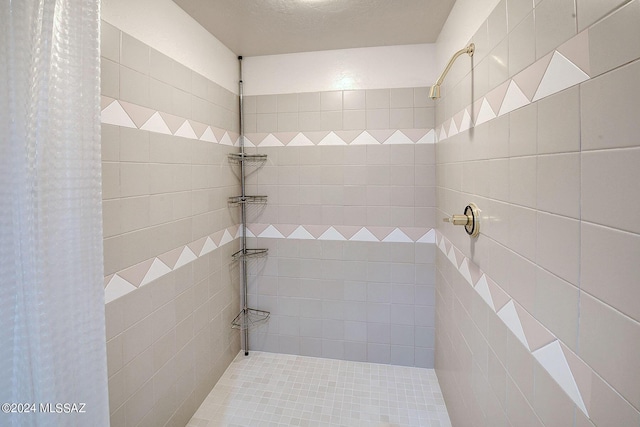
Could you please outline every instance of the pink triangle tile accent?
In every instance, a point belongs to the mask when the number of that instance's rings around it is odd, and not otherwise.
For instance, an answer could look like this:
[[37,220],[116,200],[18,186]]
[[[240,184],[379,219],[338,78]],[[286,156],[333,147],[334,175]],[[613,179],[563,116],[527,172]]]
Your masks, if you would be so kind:
[[304,225],[305,229],[312,235],[317,239],[329,229],[329,226],[325,225]]
[[435,129],[431,129],[426,135],[417,142],[417,144],[432,144],[436,142],[436,140]]
[[442,123],[442,127],[446,133],[445,138],[452,136],[449,132],[450,132],[451,127],[450,124],[452,119],[450,118],[449,118]]
[[495,306],[492,299],[491,294],[488,288],[487,279],[486,281],[486,276],[483,276],[477,283],[474,288],[483,299],[488,304],[491,309],[495,311]]
[[199,256],[202,256],[211,252],[216,249],[216,246],[211,237],[207,237],[204,245],[201,252],[200,252]]
[[488,286],[496,311],[498,311],[511,300],[510,299],[509,295],[504,292],[493,280],[488,277],[486,277],[487,282]]
[[154,258],[152,263],[147,273],[139,286],[143,286],[148,284],[171,272],[171,269],[158,258]]
[[352,131],[335,131],[336,135],[346,143],[349,144],[363,132],[360,130],[354,130]]
[[186,246],[184,246],[176,264],[173,269],[177,269],[194,261],[198,257]]
[[346,240],[343,235],[342,235],[332,226],[331,226],[317,239],[321,240]]
[[277,147],[281,147],[285,145],[278,139],[276,137],[274,134],[269,134],[260,142],[259,146],[262,147],[270,147],[268,146]]
[[441,241],[443,237],[442,234],[438,231],[436,231],[436,244],[440,244]]
[[310,146],[315,145],[312,141],[307,138],[303,133],[299,133],[289,142],[288,146]]
[[545,328],[525,310],[520,306],[516,304],[516,310],[521,321],[522,327],[531,351],[534,351],[548,344],[556,339],[549,331]]
[[486,95],[486,98],[494,112],[498,112],[502,104],[506,94],[509,86],[510,80],[509,80],[495,88]]
[[385,142],[395,131],[396,130],[390,129],[383,129],[379,130],[368,130],[367,132],[381,144]]
[[239,135],[237,132],[231,131],[227,131],[228,134],[230,139],[234,142],[234,146],[239,139]]
[[475,122],[476,126],[489,121],[496,117],[496,112],[492,108],[486,98],[484,98],[482,103],[480,107],[480,110],[477,117]]
[[203,247],[207,239],[206,235],[205,237],[202,238],[188,244],[187,245],[191,250],[195,254],[197,255],[201,253]]
[[400,227],[400,230],[412,240],[417,241],[426,234],[429,230],[428,228],[408,227]]
[[458,133],[459,132],[455,124],[455,122],[452,118],[449,122],[449,129],[448,133],[449,137],[450,137]]
[[200,138],[202,141],[213,142],[211,143],[216,143],[218,142],[216,139],[211,127],[207,126]]
[[396,130],[388,139],[384,141],[384,144],[387,145],[410,144],[413,144],[413,140],[412,142],[404,133],[399,130]]
[[297,225],[289,224],[278,224],[273,226],[284,236],[288,236],[296,230],[298,226]]
[[197,139],[201,138],[208,127],[207,125],[202,123],[191,120],[189,120],[189,122],[192,128],[196,135]]
[[153,262],[153,259],[149,259],[126,269],[117,273],[117,274],[128,282],[137,287],[139,286],[147,273]]
[[274,135],[282,144],[287,145],[298,135],[298,132],[277,132],[279,133],[274,133]]
[[311,132],[303,132],[304,135],[311,141],[316,145],[320,143],[320,141],[326,137],[329,133],[328,131],[318,132],[317,131],[313,132],[309,131]]
[[442,238],[438,244],[437,246],[440,250],[440,251],[446,255],[447,254],[446,245],[446,239]]
[[219,247],[223,237],[226,230],[221,230],[214,233],[210,236],[216,246]]
[[109,283],[113,277],[115,275],[113,274],[112,274],[105,277],[104,278],[104,285],[105,289],[106,287]]
[[291,233],[287,236],[287,238],[294,239],[300,239],[307,240],[316,239],[313,235],[308,232],[306,228],[301,225],[300,225]]
[[349,144],[352,145],[375,145],[379,144],[379,141],[374,138],[369,132],[365,131],[363,131]]
[[348,240],[352,238],[362,227],[356,226],[335,226],[336,230],[341,234]]
[[[244,138],[243,142],[245,147],[251,147],[256,148],[256,146],[250,139]],[[238,144],[234,143],[234,147],[239,147],[240,145],[240,140],[238,140]]]
[[171,135],[171,131],[162,117],[159,112],[155,112],[141,127],[141,129],[153,132]]
[[156,111],[151,109],[134,104],[129,103],[124,101],[119,101],[123,108],[131,118],[134,122],[138,128],[142,127]]
[[245,135],[245,139],[251,142],[256,147],[266,138],[268,134],[266,133],[251,133]]
[[136,125],[122,107],[118,101],[114,101],[101,111],[101,122],[103,123],[132,128],[136,128]]
[[591,75],[590,65],[589,44],[589,35],[588,30],[584,30],[557,48],[557,51],[563,55],[587,74]]
[[[454,247],[452,244],[447,254],[447,256],[450,261],[454,266],[454,267],[459,268],[457,264],[457,259],[456,261]],[[467,272],[468,268],[465,267],[465,270],[463,276],[468,273]],[[469,282],[471,285],[470,277],[465,277]]]
[[160,112],[158,113],[166,124],[172,134],[174,134],[180,127],[184,123],[185,119],[168,113]]
[[383,227],[374,226],[370,227],[367,227],[372,234],[376,236],[377,239],[381,241],[389,235],[396,228],[392,227]]
[[184,122],[176,132],[175,135],[178,136],[191,139],[196,139],[198,138],[194,130],[189,121],[190,120],[185,120]]
[[430,130],[431,129],[401,129],[401,132],[409,138],[412,142],[416,143],[426,135]]
[[587,414],[587,410],[576,382],[565,355],[562,350],[559,340],[554,340],[553,342],[531,353],[536,359],[547,371],[551,376],[565,392],[584,413]]
[[459,129],[460,133],[467,130],[474,126],[473,125],[469,112],[466,108],[462,113],[462,117],[461,122]]
[[197,139],[197,137],[195,133],[188,120],[185,120],[183,124],[180,127],[175,133],[175,136],[178,136],[191,139]]
[[549,54],[540,59],[513,77],[514,80],[529,100],[532,100],[537,90],[544,75],[551,60],[553,53],[549,53]]
[[565,345],[560,341],[560,346],[563,353],[564,354],[581,396],[586,410],[586,416],[591,410],[592,369],[574,353]]
[[471,108],[473,123],[476,123],[478,115],[479,115],[481,106],[484,100],[484,98],[480,98],[473,103]]
[[346,142],[340,138],[337,134],[333,132],[329,132],[329,134],[318,143],[318,145],[333,146],[341,146],[346,145]]
[[379,242],[379,239],[374,235],[365,227],[361,227],[354,235],[350,237],[350,240],[354,241],[375,242]]
[[435,229],[430,229],[422,236],[418,239],[417,238],[416,243],[427,243],[434,244],[435,242]]
[[224,145],[234,146],[234,141],[232,141],[230,134],[227,132],[226,131],[220,140],[219,139],[219,144]]
[[222,143],[223,138],[224,138],[227,133],[224,129],[222,129],[215,127],[211,126],[211,128],[216,138],[216,141],[218,141],[218,143]]
[[383,241],[386,242],[405,243],[409,243],[409,242],[413,243],[414,241],[401,230],[399,228],[395,228],[390,234],[385,237]]
[[449,251],[452,245],[451,244],[447,239],[443,239],[444,241],[445,253],[449,253]]
[[444,125],[440,126],[440,127],[438,139],[439,141],[443,141],[447,139],[447,136],[446,131]]
[[511,80],[504,100],[500,109],[499,114],[500,116],[508,113],[524,106],[530,103],[529,99],[523,93],[514,80]]
[[[461,251],[460,251],[454,246],[453,248],[456,261],[456,267],[459,268],[462,262],[465,258]],[[473,278],[472,276],[472,280],[473,282]]]
[[[472,282],[471,276],[469,270],[469,263],[467,259],[463,259],[462,263],[458,269],[463,278],[471,285],[473,285]],[[453,250],[450,250],[448,254],[447,253],[447,257],[454,265],[455,267],[456,262],[454,256]]]
[[269,225],[263,232],[258,235],[258,237],[263,238],[284,238],[285,236],[278,230],[272,225]]
[[229,227],[228,228],[229,231],[232,236],[238,236],[238,230],[240,229],[240,225],[238,224],[236,224]]
[[[256,236],[257,236],[263,232],[268,226],[269,228],[269,224],[253,223],[249,224],[248,224],[247,228]],[[216,244],[218,244],[217,241]]]
[[103,96],[101,96],[101,111],[105,109],[108,106],[116,100],[114,99],[109,97]]
[[498,316],[513,333],[526,348],[529,349],[529,345],[525,334],[517,311],[515,307],[515,303],[512,299],[501,309],[497,313]]
[[557,51],[553,55],[546,72],[534,96],[533,101],[535,101],[551,95],[589,79],[589,76],[583,71]]
[[475,263],[470,260],[469,261],[469,270],[472,282],[472,285],[476,285],[478,281],[482,277],[483,273],[480,269]]
[[170,268],[173,270],[182,252],[182,247],[178,248],[174,249],[158,256],[159,259]]
[[458,129],[459,130],[461,128],[462,120],[464,113],[465,110],[462,110],[460,111],[454,115],[452,119],[455,124],[457,130]]
[[105,304],[106,304],[131,292],[135,291],[137,288],[122,278],[118,274],[114,274],[108,285],[104,288],[105,296]]
[[222,238],[221,238],[219,247],[220,246],[222,246],[234,240],[234,236],[229,232],[229,229],[225,229],[223,232]]

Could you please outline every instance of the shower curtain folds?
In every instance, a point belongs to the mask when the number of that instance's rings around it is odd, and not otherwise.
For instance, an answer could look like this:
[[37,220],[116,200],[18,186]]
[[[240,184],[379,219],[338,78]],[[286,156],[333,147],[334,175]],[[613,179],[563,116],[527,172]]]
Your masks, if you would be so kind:
[[0,0],[0,381],[0,426],[109,426],[107,385],[102,242],[100,114],[100,2],[92,0]]

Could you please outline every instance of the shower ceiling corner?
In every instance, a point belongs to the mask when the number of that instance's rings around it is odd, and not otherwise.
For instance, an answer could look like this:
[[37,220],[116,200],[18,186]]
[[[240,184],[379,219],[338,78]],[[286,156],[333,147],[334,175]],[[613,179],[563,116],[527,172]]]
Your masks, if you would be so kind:
[[175,0],[173,1],[236,54],[247,56],[255,56],[366,47],[434,43],[456,0],[364,0],[211,0]]

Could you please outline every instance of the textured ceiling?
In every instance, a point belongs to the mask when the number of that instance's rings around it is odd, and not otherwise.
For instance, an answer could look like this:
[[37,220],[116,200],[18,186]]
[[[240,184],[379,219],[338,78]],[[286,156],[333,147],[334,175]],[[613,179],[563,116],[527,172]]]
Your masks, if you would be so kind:
[[247,56],[267,55],[300,52],[364,47],[427,43],[434,43],[453,5],[456,0],[173,0],[183,9],[236,54]]

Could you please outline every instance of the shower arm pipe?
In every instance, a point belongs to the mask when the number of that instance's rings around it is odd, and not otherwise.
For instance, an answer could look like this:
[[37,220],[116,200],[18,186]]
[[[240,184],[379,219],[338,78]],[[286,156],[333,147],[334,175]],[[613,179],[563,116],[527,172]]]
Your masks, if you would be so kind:
[[469,45],[462,49],[456,52],[449,61],[444,70],[433,86],[432,86],[430,91],[429,98],[436,99],[440,98],[440,87],[455,61],[458,57],[466,53],[472,58],[475,50],[474,42],[469,44]]

